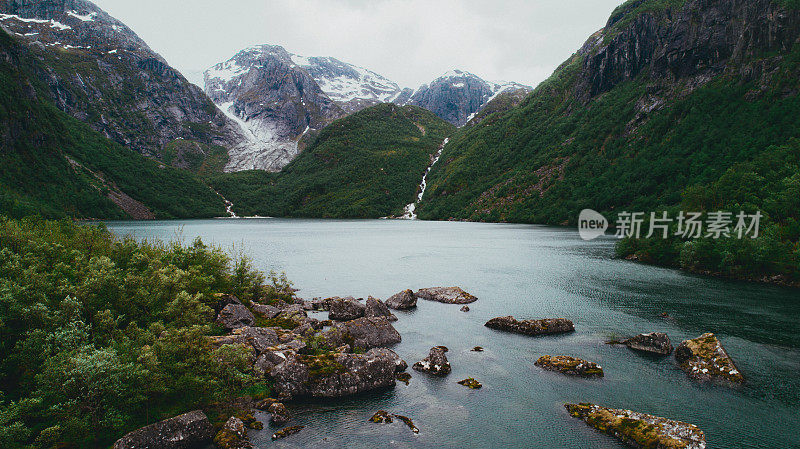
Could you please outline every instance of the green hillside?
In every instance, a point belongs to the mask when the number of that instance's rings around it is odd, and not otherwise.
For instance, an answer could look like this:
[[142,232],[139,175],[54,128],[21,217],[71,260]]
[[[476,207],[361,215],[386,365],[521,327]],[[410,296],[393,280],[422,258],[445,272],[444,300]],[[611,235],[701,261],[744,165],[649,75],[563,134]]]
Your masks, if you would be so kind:
[[46,217],[103,218],[108,219],[136,217],[141,218],[205,217],[224,215],[224,206],[218,196],[189,172],[167,167],[124,148],[92,130],[85,124],[65,114],[44,99],[47,87],[42,85],[29,73],[37,62],[5,32],[0,33],[0,122],[0,214],[16,217],[37,214]]
[[[797,10],[784,11],[786,22],[774,26],[788,42],[759,43],[755,38],[727,60],[713,60],[714,52],[696,45],[698,55],[684,54],[686,61],[660,63],[660,48],[692,47],[691,37],[677,32],[682,25],[697,26],[716,13],[712,8],[679,10],[684,2],[634,1],[617,8],[607,30],[594,37],[513,110],[490,115],[485,120],[456,134],[431,173],[427,193],[418,210],[420,218],[523,222],[574,225],[582,208],[597,209],[613,220],[619,210],[657,211],[682,205],[706,209],[762,210],[768,217],[762,228],[768,229],[757,241],[700,243],[683,241],[626,243],[619,248],[622,256],[636,254],[639,259],[740,277],[757,277],[777,274],[800,278],[800,260],[797,200],[790,199],[797,190],[800,125],[800,46],[795,43]],[[766,16],[770,1],[759,1],[760,6],[737,19],[743,35],[757,32],[771,16]],[[653,56],[639,65],[627,56],[626,48],[652,48]],[[675,41],[655,42],[651,36],[667,36]],[[731,188],[732,179],[742,184],[738,190]],[[720,4],[738,6],[739,0]],[[703,201],[691,200],[702,193]]]
[[333,123],[322,130],[313,142],[281,172],[276,174],[254,171],[216,176],[210,180],[213,187],[234,204],[234,210],[241,215],[341,218],[373,218],[402,214],[403,206],[413,201],[421,178],[433,155],[444,140],[455,128],[432,113],[413,106],[399,107],[392,104],[383,104],[366,109]]

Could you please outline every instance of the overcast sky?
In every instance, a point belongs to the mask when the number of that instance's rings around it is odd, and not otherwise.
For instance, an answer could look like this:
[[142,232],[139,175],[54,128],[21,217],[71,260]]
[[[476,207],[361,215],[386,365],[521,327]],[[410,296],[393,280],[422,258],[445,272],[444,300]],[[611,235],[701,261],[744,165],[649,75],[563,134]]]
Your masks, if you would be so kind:
[[370,0],[191,0],[93,0],[96,4],[125,23],[174,66],[192,79],[209,66],[228,59],[241,49],[255,44],[266,43],[281,45],[291,52],[306,56],[329,56],[370,69],[395,81],[403,87],[417,87],[452,69],[466,70],[489,80],[510,80],[534,86],[546,78],[594,32],[603,26],[611,12],[622,0]]

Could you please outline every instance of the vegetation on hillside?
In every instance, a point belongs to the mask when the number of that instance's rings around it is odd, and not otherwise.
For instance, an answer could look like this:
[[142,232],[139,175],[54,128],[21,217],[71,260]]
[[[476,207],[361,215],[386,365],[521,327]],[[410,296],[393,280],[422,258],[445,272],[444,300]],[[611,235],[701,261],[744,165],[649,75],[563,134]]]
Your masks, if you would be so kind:
[[211,413],[239,394],[268,394],[270,386],[255,378],[245,359],[250,355],[242,346],[228,345],[213,349],[207,336],[220,332],[212,323],[216,292],[233,293],[247,304],[253,299],[285,298],[290,286],[274,275],[272,285],[264,285],[264,276],[252,270],[247,259],[232,261],[223,251],[205,246],[199,239],[187,246],[177,243],[138,243],[130,239],[117,239],[101,226],[78,226],[69,221],[15,220],[0,218],[0,448],[104,448],[125,433],[147,424],[201,407]]
[[[584,59],[577,53],[515,109],[489,116],[478,125],[455,134],[429,177],[429,188],[417,214],[424,219],[464,219],[482,221],[504,221],[574,225],[582,208],[598,209],[613,221],[618,211],[660,211],[692,206],[705,210],[743,207],[747,212],[758,208],[765,213],[762,236],[752,242],[627,241],[619,247],[621,255],[639,254],[643,260],[740,277],[781,275],[800,280],[797,222],[800,208],[775,205],[775,198],[792,194],[798,169],[794,161],[800,149],[794,139],[800,138],[800,44],[796,46],[777,60],[774,54],[754,56],[755,60],[737,62],[758,64],[761,57],[777,65],[767,85],[759,79],[745,83],[734,68],[694,91],[680,81],[671,86],[671,94],[653,111],[645,112],[656,82],[643,74],[584,104],[573,95]],[[732,178],[752,189],[746,203],[729,185]],[[695,200],[702,191],[709,201]]]
[[142,203],[158,218],[219,216],[224,214],[224,205],[219,197],[191,173],[161,165],[113,142],[89,128],[86,124],[65,114],[44,98],[48,88],[27,73],[35,61],[4,32],[0,31],[0,55],[7,56],[0,68],[0,208],[2,214],[19,217],[36,214],[47,217],[103,218],[110,219],[130,217],[108,197],[110,192],[122,192]]
[[255,215],[334,218],[373,218],[402,214],[403,207],[414,200],[419,182],[433,155],[444,140],[455,128],[430,112],[413,106],[399,107],[392,104],[383,104],[366,109],[333,123],[322,130],[313,142],[281,172],[276,174],[254,171],[216,176],[210,179],[211,185],[234,204],[234,210],[241,215]]

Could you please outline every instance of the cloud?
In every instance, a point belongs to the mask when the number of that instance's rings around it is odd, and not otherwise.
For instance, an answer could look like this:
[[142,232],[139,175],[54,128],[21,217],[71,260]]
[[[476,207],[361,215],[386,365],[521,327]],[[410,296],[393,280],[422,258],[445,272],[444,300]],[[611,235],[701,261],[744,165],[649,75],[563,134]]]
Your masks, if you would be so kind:
[[581,45],[591,33],[602,27],[613,9],[622,0],[517,0],[492,2],[476,0],[356,0],[343,1],[323,0],[239,0],[231,2],[196,0],[189,2],[174,0],[96,0],[97,4],[128,25],[174,66],[185,73],[200,71],[231,56],[244,47],[262,43],[280,44],[291,52],[309,56],[331,56],[372,70],[408,87],[416,87],[453,68],[466,70],[490,80],[509,80],[535,85],[543,80]]

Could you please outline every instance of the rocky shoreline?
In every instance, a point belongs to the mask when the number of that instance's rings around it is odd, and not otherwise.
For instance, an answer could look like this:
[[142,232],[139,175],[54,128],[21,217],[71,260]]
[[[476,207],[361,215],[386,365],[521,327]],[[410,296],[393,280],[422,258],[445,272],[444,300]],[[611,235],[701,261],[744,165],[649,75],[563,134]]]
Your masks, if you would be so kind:
[[[389,309],[408,310],[417,306],[417,298],[457,305],[475,302],[477,298],[455,287],[400,291],[385,301],[370,297],[366,300],[349,297],[334,297],[323,299],[242,303],[234,295],[217,294],[214,322],[228,333],[208,338],[212,347],[235,346],[249,351],[252,370],[271,384],[273,397],[258,399],[242,397],[236,413],[215,426],[201,409],[141,428],[126,435],[116,442],[113,449],[131,449],[145,447],[181,449],[213,444],[220,449],[252,449],[246,429],[263,430],[263,424],[254,418],[253,409],[268,412],[273,426],[287,426],[272,434],[272,439],[287,438],[303,430],[291,411],[292,401],[340,398],[378,390],[394,388],[398,380],[409,386],[408,363],[390,348],[403,339],[391,323],[398,319]],[[565,404],[568,413],[595,428],[635,447],[676,448],[705,448],[703,432],[689,424],[622,409],[612,409],[590,404]],[[682,341],[675,351],[675,360],[690,378],[700,381],[711,381],[731,386],[738,386],[745,380],[715,335],[710,333]],[[564,317],[527,320],[506,316],[493,318],[484,324],[488,328],[535,337],[575,332],[574,322]],[[532,364],[542,369],[574,377],[602,379],[605,375],[603,368],[594,362],[567,355],[542,355]],[[608,343],[625,345],[632,350],[667,356],[674,351],[669,338],[665,333],[651,332]],[[424,375],[444,378],[452,372],[447,346],[433,346],[425,357],[411,367]],[[370,420],[376,423],[390,423],[395,419],[404,422],[415,434],[420,431],[409,417],[380,410]],[[482,384],[472,376],[456,382],[478,394]],[[308,311],[328,311],[328,319],[309,318]],[[479,354],[484,348],[476,346],[460,349]]]

